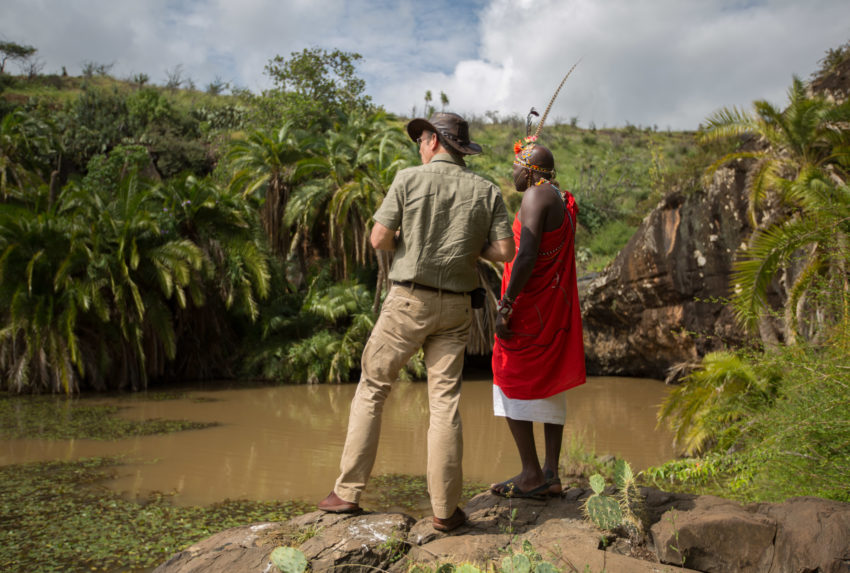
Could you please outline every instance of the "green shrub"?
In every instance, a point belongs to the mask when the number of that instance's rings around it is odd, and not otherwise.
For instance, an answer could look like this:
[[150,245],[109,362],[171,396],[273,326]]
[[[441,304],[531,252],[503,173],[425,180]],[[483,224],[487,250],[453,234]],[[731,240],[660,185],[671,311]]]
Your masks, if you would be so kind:
[[821,346],[802,345],[780,347],[751,356],[712,355],[703,369],[691,375],[692,388],[682,387],[665,407],[668,421],[692,437],[692,443],[700,442],[702,455],[698,458],[674,461],[645,471],[647,477],[667,488],[675,487],[700,493],[711,493],[748,500],[779,501],[795,496],[808,495],[850,502],[850,417],[850,361],[845,337],[837,335]]

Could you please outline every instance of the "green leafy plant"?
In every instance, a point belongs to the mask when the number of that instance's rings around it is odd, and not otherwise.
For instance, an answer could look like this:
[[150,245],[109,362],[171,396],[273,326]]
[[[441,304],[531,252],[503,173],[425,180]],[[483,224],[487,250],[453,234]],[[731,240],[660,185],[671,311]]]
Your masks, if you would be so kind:
[[701,367],[689,375],[665,399],[658,414],[659,422],[666,422],[674,432],[676,443],[681,445],[688,454],[698,453],[719,440],[727,448],[733,445],[739,434],[736,422],[746,417],[748,413],[771,401],[776,394],[777,373],[763,367],[756,367],[743,356],[732,352],[723,351],[710,353],[704,357]]
[[677,514],[675,508],[669,512],[667,519],[670,523],[673,531],[673,535],[674,539],[673,543],[669,546],[671,550],[675,551],[679,557],[680,562],[680,566],[684,569],[687,557],[686,551],[681,548],[679,541],[679,531],[676,525],[676,520]]
[[511,547],[508,554],[502,558],[500,565],[498,570],[502,573],[553,573],[558,570],[553,564],[543,559],[539,552],[535,550],[532,543],[528,540],[524,540],[520,552],[515,552]]
[[378,546],[378,550],[386,555],[389,562],[394,563],[404,557],[408,544],[406,540],[399,536],[399,532],[397,530],[393,530],[390,536]]

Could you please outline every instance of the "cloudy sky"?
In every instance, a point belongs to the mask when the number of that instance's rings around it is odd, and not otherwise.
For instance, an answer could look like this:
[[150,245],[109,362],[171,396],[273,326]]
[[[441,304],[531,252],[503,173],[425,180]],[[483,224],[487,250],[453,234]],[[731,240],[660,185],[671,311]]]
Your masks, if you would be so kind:
[[314,47],[358,52],[364,57],[357,68],[375,102],[396,113],[409,115],[415,105],[421,113],[425,90],[431,90],[438,102],[441,90],[450,98],[450,109],[467,114],[525,114],[532,105],[542,110],[565,72],[580,58],[581,62],[561,92],[552,114],[565,121],[576,116],[581,126],[656,126],[661,129],[696,129],[705,117],[722,106],[747,106],[759,98],[782,105],[793,74],[807,79],[827,50],[850,41],[850,0],[381,0],[0,0],[0,39],[35,46],[45,73],[57,73],[64,66],[70,74],[79,74],[84,63],[112,64],[111,74],[120,78],[145,73],[160,85],[177,66],[200,88],[217,79],[257,92],[271,86],[262,69],[271,58]]

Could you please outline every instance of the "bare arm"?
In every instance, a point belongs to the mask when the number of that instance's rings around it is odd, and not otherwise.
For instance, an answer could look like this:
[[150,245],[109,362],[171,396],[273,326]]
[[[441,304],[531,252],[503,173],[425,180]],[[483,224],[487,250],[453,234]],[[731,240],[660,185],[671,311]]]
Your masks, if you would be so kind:
[[[537,259],[540,243],[544,232],[549,203],[539,187],[533,187],[524,192],[520,212],[521,232],[519,249],[513,263],[510,281],[503,296],[511,300],[515,299],[520,293],[531,276]],[[508,341],[513,335],[509,327],[509,320],[499,313],[495,326],[495,331],[498,337]]]
[[510,280],[504,295],[511,299],[515,299],[520,293],[531,276],[538,254],[539,247],[543,236],[548,208],[550,204],[548,195],[539,187],[533,187],[524,193],[522,204],[520,210],[521,233],[520,238],[520,245],[514,262]]
[[396,232],[376,221],[371,231],[370,240],[373,247],[377,250],[394,251],[395,249]]
[[496,262],[507,262],[513,259],[516,249],[513,237],[509,237],[494,242],[486,244],[480,255],[482,258]]

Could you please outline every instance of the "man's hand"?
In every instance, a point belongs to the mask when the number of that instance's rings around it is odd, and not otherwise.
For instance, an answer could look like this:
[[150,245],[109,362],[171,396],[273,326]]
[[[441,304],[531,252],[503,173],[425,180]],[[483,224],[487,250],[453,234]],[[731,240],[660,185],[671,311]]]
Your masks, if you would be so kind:
[[508,322],[503,315],[499,314],[496,319],[495,328],[495,332],[498,337],[504,340],[509,340],[512,338],[513,334],[509,327]]

